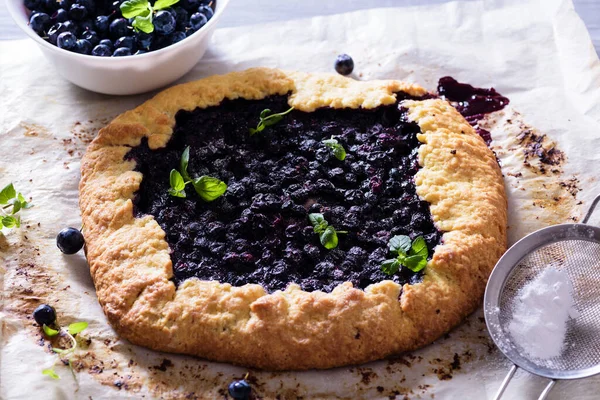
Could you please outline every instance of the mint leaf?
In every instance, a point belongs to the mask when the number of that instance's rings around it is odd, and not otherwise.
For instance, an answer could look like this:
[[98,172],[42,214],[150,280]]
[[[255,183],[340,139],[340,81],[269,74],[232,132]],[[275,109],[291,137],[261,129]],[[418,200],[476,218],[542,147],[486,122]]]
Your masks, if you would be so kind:
[[271,114],[271,110],[269,109],[264,109],[260,114],[259,116],[261,120],[265,119],[266,118]]
[[427,258],[428,256],[428,251],[426,243],[423,237],[422,236],[418,236],[413,242],[410,251],[410,255],[418,255],[422,257]]
[[186,195],[184,191],[177,191],[172,188],[169,188],[168,191],[169,194],[174,197],[185,198],[186,198]]
[[11,216],[4,216],[6,217],[2,217],[2,223],[4,227],[9,228],[15,227],[17,224],[17,222],[15,218]]
[[154,10],[161,10],[169,7],[179,2],[179,0],[156,0],[156,1],[153,6]]
[[86,322],[77,322],[69,325],[67,329],[68,331],[71,335],[75,335],[86,329],[88,327],[88,323]]
[[44,332],[48,337],[52,337],[58,335],[59,331],[51,328],[44,324],[42,327],[42,328]]
[[53,351],[58,354],[61,354],[67,351],[68,350],[65,350],[57,348],[52,348],[52,352]]
[[185,180],[186,181],[190,181],[192,180],[188,174],[187,171],[188,166],[189,162],[190,146],[187,146],[184,150],[182,154],[182,157],[180,163],[180,171],[182,176]]
[[227,189],[227,185],[222,181],[216,178],[208,176],[202,176],[196,179],[192,182],[195,189],[199,196],[204,200],[208,202],[212,201],[218,198],[225,193]]
[[283,112],[274,114],[270,114],[272,110],[268,109],[264,109],[259,115],[260,119],[258,124],[256,128],[249,128],[250,136],[254,135],[255,133],[262,132],[265,128],[273,125],[281,121],[283,117],[294,109],[294,107],[292,107],[287,110]]
[[173,169],[170,173],[170,185],[172,189],[179,192],[185,189],[185,184],[184,179],[182,176],[177,170]]
[[388,245],[390,252],[395,253],[401,253],[399,252],[407,253],[411,248],[411,241],[410,237],[403,235],[397,235],[392,237],[389,241]]
[[15,198],[17,194],[12,182],[6,186],[0,191],[0,204],[8,204],[9,200]]
[[[328,224],[325,220],[323,214],[319,213],[312,213],[308,215],[309,220],[313,227],[316,228],[324,225],[323,230],[325,229]],[[315,229],[315,232],[319,233],[321,232],[317,232]]]
[[426,264],[427,266],[427,258],[420,255],[413,255],[405,258],[402,264],[414,272],[418,272],[425,268]]
[[149,11],[149,4],[148,0],[129,0],[124,2],[120,5],[120,9],[122,14],[124,18],[131,18],[142,15],[148,11]]
[[54,379],[60,379],[60,378],[56,373],[53,368],[50,368],[42,370],[42,374],[45,375],[49,376]]
[[381,270],[388,275],[392,275],[396,273],[399,269],[401,265],[399,261],[396,259],[388,259],[383,262],[381,266]]
[[323,246],[327,249],[332,249],[337,247],[338,245],[338,238],[336,230],[331,226],[327,226],[325,230],[320,234],[320,241]]
[[152,22],[152,12],[148,11],[147,15],[140,15],[136,16],[132,24],[132,27],[137,30],[141,31],[148,34],[154,32],[154,26]]
[[332,136],[330,139],[327,139],[322,141],[326,146],[327,147],[331,149],[333,154],[338,160],[343,161],[346,157],[346,152],[343,146]]

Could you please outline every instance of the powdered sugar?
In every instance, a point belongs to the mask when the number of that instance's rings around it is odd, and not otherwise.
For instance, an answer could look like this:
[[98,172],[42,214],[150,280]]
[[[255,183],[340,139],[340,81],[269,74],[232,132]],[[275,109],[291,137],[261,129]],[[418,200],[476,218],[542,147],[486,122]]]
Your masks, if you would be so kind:
[[565,345],[565,338],[568,318],[577,318],[578,313],[574,306],[573,287],[568,275],[552,266],[549,266],[532,281],[527,284],[517,292],[517,298],[512,317],[508,325],[508,330],[515,343],[521,347],[527,355],[533,358],[546,360],[560,355]]

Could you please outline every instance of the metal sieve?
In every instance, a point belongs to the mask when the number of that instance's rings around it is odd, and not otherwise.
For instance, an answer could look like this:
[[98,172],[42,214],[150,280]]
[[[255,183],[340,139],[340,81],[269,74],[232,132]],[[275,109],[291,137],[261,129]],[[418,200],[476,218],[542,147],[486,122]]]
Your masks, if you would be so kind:
[[[496,400],[500,398],[518,368],[525,370],[532,374],[551,379],[540,395],[539,400],[545,399],[557,380],[585,378],[600,373],[600,228],[586,224],[600,200],[600,194],[594,200],[581,224],[560,224],[541,229],[528,235],[513,245],[499,260],[489,278],[484,297],[484,313],[488,330],[495,343],[505,356],[512,361],[513,365],[501,385],[495,397]],[[560,356],[546,360],[533,359],[514,343],[508,331],[508,324],[512,318],[517,292],[534,279],[549,265],[566,273],[573,284],[573,297],[579,316],[568,321],[564,347]]]

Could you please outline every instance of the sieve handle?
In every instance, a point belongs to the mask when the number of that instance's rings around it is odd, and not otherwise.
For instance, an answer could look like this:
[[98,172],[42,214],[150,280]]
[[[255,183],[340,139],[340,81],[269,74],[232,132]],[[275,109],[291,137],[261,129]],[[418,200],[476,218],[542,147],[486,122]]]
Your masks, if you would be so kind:
[[593,201],[589,209],[582,222],[583,224],[587,223],[587,222],[593,213],[594,210],[600,201],[600,195],[598,195]]
[[556,382],[556,380],[552,379],[548,384],[544,390],[540,395],[538,399],[538,400],[542,400],[546,399],[547,395],[548,395],[555,384]]
[[494,398],[494,400],[499,400],[503,394],[507,387],[510,381],[514,375],[518,368],[514,363],[506,376],[503,381],[499,389]]

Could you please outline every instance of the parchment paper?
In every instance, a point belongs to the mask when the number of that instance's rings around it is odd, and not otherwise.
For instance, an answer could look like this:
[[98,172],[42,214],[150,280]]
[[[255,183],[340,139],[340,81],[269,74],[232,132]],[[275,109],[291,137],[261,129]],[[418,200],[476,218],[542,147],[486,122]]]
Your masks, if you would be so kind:
[[[6,399],[225,398],[227,383],[248,373],[256,395],[262,398],[445,398],[491,399],[510,365],[489,339],[480,310],[439,342],[411,354],[366,365],[323,371],[275,373],[257,371],[188,357],[153,352],[118,339],[99,307],[83,254],[64,256],[55,248],[55,234],[65,226],[80,226],[77,192],[80,156],[99,128],[118,114],[141,103],[153,94],[128,97],[111,97],[83,91],[58,77],[31,40],[0,43],[0,116],[0,186],[12,181],[36,206],[22,212],[24,226],[0,236],[2,298],[0,302],[0,398]],[[536,229],[550,224],[578,220],[600,187],[597,181],[600,141],[600,65],[584,26],[569,1],[513,1],[460,2],[426,7],[371,10],[283,23],[217,30],[208,53],[184,81],[255,66],[266,66],[309,71],[332,71],[335,55],[344,52],[354,56],[356,79],[405,79],[434,90],[439,77],[448,75],[481,87],[493,86],[511,99],[511,107],[480,123],[493,133],[493,147],[502,165],[509,197],[511,242]],[[56,381],[41,375],[41,369],[60,363],[34,325],[30,314],[40,302],[55,305],[61,325],[81,320],[91,323],[82,336],[89,339],[72,359],[74,374],[60,364],[55,368],[61,379]],[[559,382],[549,398],[597,399],[600,377],[579,381]],[[505,396],[510,399],[536,398],[547,381],[519,371]],[[540,154],[556,146],[567,156],[550,167],[539,162],[539,155],[526,155],[533,135],[542,136]]]

